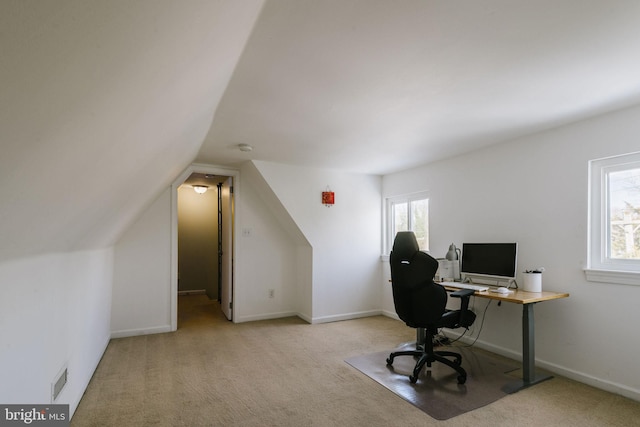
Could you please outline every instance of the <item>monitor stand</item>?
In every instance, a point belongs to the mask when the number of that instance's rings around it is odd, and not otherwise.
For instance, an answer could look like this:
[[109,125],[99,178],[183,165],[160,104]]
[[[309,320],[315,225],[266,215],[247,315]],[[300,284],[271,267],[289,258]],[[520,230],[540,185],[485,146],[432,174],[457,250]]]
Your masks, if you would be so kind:
[[[509,289],[513,288],[514,289],[518,289],[517,283],[515,279],[509,279],[491,278],[493,279],[485,278],[481,278],[481,281],[474,282],[472,276],[467,275],[462,281],[462,283],[479,284],[499,287],[503,286]],[[493,281],[494,279],[496,284],[491,284],[487,282]]]

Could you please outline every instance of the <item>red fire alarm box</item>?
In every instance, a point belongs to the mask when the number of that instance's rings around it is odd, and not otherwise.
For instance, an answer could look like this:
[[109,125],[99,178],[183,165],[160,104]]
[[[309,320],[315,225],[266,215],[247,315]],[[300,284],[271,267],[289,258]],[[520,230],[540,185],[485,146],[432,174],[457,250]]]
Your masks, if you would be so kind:
[[334,192],[330,191],[325,191],[323,192],[322,193],[322,202],[325,206],[329,207],[335,203],[335,197]]

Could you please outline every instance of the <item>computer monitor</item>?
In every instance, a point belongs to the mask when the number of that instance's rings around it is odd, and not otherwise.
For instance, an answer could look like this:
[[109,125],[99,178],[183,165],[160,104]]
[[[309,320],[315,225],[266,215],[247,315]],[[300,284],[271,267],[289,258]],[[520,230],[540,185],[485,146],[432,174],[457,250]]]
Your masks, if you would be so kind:
[[467,278],[470,276],[481,278],[504,280],[511,282],[515,280],[517,271],[517,243],[463,243],[461,263],[461,273]]

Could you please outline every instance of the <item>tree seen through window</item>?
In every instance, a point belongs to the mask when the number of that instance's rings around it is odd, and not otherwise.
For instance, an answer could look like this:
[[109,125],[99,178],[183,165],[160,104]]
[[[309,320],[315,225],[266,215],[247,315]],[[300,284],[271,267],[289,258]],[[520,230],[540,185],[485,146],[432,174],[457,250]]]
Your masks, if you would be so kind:
[[608,173],[609,221],[610,226],[609,235],[609,242],[610,257],[617,259],[640,259],[640,169],[629,169]]

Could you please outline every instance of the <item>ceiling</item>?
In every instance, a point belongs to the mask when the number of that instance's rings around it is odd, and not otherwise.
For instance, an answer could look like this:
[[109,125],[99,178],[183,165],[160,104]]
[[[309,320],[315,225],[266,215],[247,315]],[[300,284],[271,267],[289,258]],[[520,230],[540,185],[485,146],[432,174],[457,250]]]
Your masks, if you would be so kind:
[[[251,159],[372,174],[391,173],[640,103],[640,0],[239,0],[140,0],[121,2],[98,0],[4,0],[0,2],[0,154],[0,261],[34,255],[111,246],[153,201],[193,162],[230,167]],[[239,151],[238,144],[251,144],[253,151]],[[90,192],[85,191],[87,178],[93,178]]]
[[[373,174],[391,173],[640,103],[640,1],[593,1],[579,0],[485,0],[481,1],[385,0],[267,0],[264,5],[217,109],[211,126],[197,156],[197,162],[226,165],[253,159]],[[254,150],[246,153],[237,149],[238,144],[250,144]]]
[[[101,0],[1,0],[0,5],[0,189],[0,262],[39,254],[70,252],[112,246],[123,234],[195,159],[264,3],[260,0],[233,1],[159,0],[106,1]],[[90,180],[91,191],[85,191]]]

